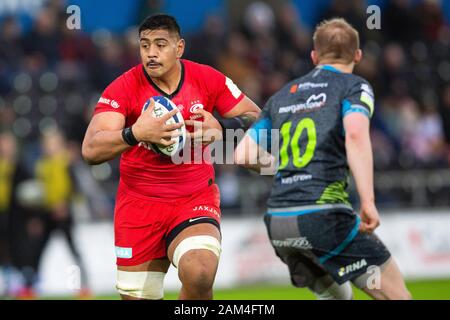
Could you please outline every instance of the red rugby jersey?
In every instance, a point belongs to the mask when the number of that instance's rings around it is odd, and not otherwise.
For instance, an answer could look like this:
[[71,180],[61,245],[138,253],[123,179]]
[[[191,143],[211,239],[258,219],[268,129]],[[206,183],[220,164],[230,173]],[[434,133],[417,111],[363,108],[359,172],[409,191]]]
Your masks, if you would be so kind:
[[[239,102],[244,98],[244,94],[224,75],[210,66],[200,64],[187,60],[181,60],[182,68],[181,80],[174,94],[168,95],[160,90],[152,81],[144,69],[142,64],[135,66],[114,80],[104,91],[94,111],[94,115],[98,113],[111,111],[122,113],[126,118],[126,127],[130,126],[135,123],[141,112],[146,101],[153,96],[163,95],[172,100],[181,111],[184,119],[189,119],[194,116],[192,112],[195,108],[202,107],[209,112],[216,110],[221,114],[228,112]],[[174,164],[169,157],[158,154],[142,146],[137,145],[129,149],[122,154],[120,164],[121,187],[134,193],[153,198],[174,198],[188,196],[202,189],[214,180],[214,170],[212,165],[204,162],[200,164]]]

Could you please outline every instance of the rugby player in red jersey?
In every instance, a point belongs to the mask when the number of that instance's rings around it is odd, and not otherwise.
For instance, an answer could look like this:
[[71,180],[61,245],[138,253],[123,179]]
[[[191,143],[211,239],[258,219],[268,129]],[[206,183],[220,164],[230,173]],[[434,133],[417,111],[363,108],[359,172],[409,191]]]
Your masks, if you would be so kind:
[[[220,217],[220,200],[218,188],[214,181],[214,171],[212,165],[207,162],[174,164],[171,158],[149,150],[140,143],[153,143],[165,146],[172,144],[171,138],[182,124],[165,125],[166,121],[175,114],[175,110],[160,118],[153,118],[154,100],[146,111],[142,111],[145,103],[152,96],[164,96],[172,100],[181,111],[188,129],[201,117],[202,133],[214,129],[217,134],[209,136],[190,133],[194,139],[199,139],[206,145],[215,139],[221,139],[223,129],[247,129],[260,113],[260,109],[236,87],[230,79],[211,67],[182,59],[185,43],[180,34],[180,29],[175,19],[167,15],[154,15],[145,19],[139,29],[140,52],[142,63],[122,74],[105,89],[96,107],[83,142],[82,155],[89,164],[99,164],[121,155],[120,170],[120,179],[116,200],[114,224],[117,262],[117,289],[123,299],[163,299],[163,279],[171,263],[178,268],[178,275],[182,284],[179,299],[212,299],[212,289],[221,250]],[[220,122],[211,114],[216,109],[223,118]]]

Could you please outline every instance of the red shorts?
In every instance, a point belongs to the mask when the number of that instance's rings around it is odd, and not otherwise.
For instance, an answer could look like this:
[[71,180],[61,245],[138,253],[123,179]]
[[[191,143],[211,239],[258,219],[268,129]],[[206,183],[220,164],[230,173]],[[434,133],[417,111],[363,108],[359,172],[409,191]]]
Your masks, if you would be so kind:
[[151,198],[137,194],[119,184],[116,201],[114,221],[116,258],[117,266],[131,266],[138,265],[150,260],[163,258],[167,257],[167,247],[176,235],[187,226],[199,223],[212,223],[219,227],[220,219],[220,196],[218,186],[213,184],[188,197],[172,199],[159,199]]

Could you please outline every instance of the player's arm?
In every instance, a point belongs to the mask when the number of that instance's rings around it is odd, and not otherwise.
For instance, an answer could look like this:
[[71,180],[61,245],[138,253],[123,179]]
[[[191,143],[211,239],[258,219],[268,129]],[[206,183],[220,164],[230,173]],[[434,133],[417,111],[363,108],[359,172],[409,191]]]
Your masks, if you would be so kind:
[[127,149],[132,147],[124,141],[122,137],[122,130],[125,125],[125,117],[123,114],[116,112],[103,112],[94,115],[87,129],[82,146],[82,155],[86,162],[92,165],[99,164],[112,159]]
[[[252,126],[247,130],[245,135],[238,145],[235,150],[234,157],[235,163],[249,169],[265,175],[275,175],[278,156],[278,154],[272,155],[272,147],[272,123],[270,114],[271,104],[271,98],[268,102],[259,116],[258,120],[254,122]],[[274,142],[278,142],[278,138],[274,136]]]
[[126,118],[122,113],[116,112],[102,112],[94,115],[88,127],[82,146],[82,154],[84,159],[90,164],[98,164],[113,159],[124,151],[140,142],[155,143],[166,146],[170,145],[175,142],[170,139],[179,134],[174,131],[184,124],[176,124],[166,125],[165,122],[170,118],[176,114],[177,110],[172,111],[160,118],[153,117],[152,113],[154,106],[154,102],[152,99],[149,108],[141,114],[135,123],[130,128],[125,128]]
[[245,96],[240,102],[229,111],[223,114],[223,119],[221,125],[224,128],[229,128],[227,127],[236,128],[243,127],[243,129],[248,129],[258,118],[261,112],[261,110],[252,100]]
[[370,84],[364,81],[359,81],[354,83],[346,95],[342,103],[342,107],[343,123],[345,131],[345,142],[348,162],[355,181],[360,200],[361,206],[360,212],[361,220],[360,230],[366,232],[373,232],[380,224],[378,212],[375,205],[373,177],[373,160],[369,130],[370,124],[370,119],[374,110],[374,95]]
[[276,171],[276,161],[275,157],[264,148],[258,144],[252,136],[258,133],[253,132],[254,128],[250,128],[244,137],[239,143],[235,150],[234,157],[234,162],[239,165],[243,167],[256,172],[260,174],[267,175],[274,175]]
[[369,129],[369,119],[364,113],[355,112],[349,114],[344,117],[345,141],[348,163],[356,184],[357,191],[360,197],[361,209],[361,230],[367,232],[372,232],[380,225],[379,216],[375,204],[373,177],[373,160]]

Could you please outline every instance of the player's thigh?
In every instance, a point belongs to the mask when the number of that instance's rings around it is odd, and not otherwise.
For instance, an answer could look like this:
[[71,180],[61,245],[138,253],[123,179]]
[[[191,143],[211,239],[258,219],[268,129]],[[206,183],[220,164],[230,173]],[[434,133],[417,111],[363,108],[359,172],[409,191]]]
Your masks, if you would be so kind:
[[386,299],[391,300],[408,300],[412,298],[406,286],[402,275],[395,260],[392,257],[370,275],[372,277],[362,277],[355,279],[354,284],[365,292],[374,299],[382,300]]
[[[170,261],[174,262],[174,256],[176,252],[177,248],[192,239],[199,239],[201,242],[201,238],[197,237],[203,237],[209,242],[208,238],[212,240],[211,238],[215,239],[219,244],[221,240],[221,235],[219,230],[214,224],[208,223],[200,223],[193,225],[187,227],[178,233],[168,246],[167,255]],[[213,250],[202,249],[202,245],[197,246],[195,244],[190,251],[188,246],[186,248],[187,250],[180,259],[179,263],[189,254],[201,254],[203,258],[208,260],[203,262],[217,263],[218,259],[217,254],[215,254]],[[198,251],[196,252],[190,252],[192,251]]]

